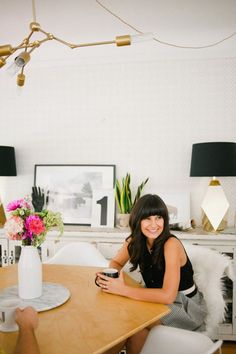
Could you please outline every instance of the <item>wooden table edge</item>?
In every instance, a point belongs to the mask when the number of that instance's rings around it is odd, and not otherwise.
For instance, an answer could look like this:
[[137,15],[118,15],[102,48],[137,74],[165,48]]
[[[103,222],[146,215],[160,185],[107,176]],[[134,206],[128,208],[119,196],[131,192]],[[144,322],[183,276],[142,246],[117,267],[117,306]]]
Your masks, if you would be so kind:
[[110,349],[116,345],[120,343],[124,340],[128,338],[134,334],[150,325],[151,324],[152,324],[156,321],[157,321],[164,316],[170,312],[170,308],[165,305],[161,304],[158,305],[166,306],[166,311],[157,316],[152,320],[147,321],[138,327],[138,331],[137,330],[137,329],[130,331],[120,339],[115,340],[111,343],[98,350],[95,351],[91,354],[103,354],[105,351]]

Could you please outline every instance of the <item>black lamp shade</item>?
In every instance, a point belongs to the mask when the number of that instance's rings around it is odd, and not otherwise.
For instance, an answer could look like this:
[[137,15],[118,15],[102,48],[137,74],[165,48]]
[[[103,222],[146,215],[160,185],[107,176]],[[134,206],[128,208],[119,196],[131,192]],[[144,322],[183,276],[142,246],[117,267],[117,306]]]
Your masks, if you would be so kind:
[[236,143],[232,142],[207,142],[201,143],[193,144],[192,148],[192,152],[190,174],[191,177],[197,176],[201,177],[208,176],[212,177],[215,176],[236,176]]
[[15,153],[14,147],[6,146],[0,146],[0,176],[16,176],[17,174],[16,168]]

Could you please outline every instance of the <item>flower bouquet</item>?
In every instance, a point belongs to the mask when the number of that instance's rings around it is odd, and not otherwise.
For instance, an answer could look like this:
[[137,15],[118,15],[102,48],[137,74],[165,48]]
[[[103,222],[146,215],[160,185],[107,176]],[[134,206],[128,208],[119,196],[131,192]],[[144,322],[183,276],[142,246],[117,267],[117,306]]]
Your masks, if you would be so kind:
[[11,202],[7,206],[7,211],[11,213],[11,217],[5,222],[4,228],[9,239],[14,240],[22,240],[22,245],[27,246],[31,245],[32,246],[39,247],[45,240],[47,232],[52,228],[56,226],[59,230],[58,238],[63,234],[64,228],[63,222],[60,213],[56,212],[56,213],[49,210],[43,210],[40,212],[35,212],[33,207],[30,201],[25,198]]

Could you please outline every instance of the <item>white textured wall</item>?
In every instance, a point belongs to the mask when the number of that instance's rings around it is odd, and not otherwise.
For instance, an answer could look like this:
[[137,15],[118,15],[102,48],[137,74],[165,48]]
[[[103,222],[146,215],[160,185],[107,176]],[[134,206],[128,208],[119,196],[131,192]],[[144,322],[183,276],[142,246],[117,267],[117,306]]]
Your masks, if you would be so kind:
[[[145,191],[156,193],[161,191],[191,193],[191,216],[200,222],[200,205],[208,183],[208,178],[190,178],[189,173],[192,143],[208,141],[236,141],[236,58],[223,59],[171,60],[80,65],[72,64],[52,68],[46,67],[37,68],[32,66],[27,69],[27,81],[22,93],[18,95],[14,78],[7,78],[0,72],[0,115],[1,119],[0,132],[0,145],[15,145],[17,161],[18,177],[1,178],[2,195],[5,202],[29,193],[33,184],[33,164],[115,164],[117,168],[117,176],[120,177],[130,170],[135,184],[147,177],[151,177]],[[236,178],[221,178],[222,185],[231,204],[230,215],[230,225],[233,221],[233,214],[236,210]]]

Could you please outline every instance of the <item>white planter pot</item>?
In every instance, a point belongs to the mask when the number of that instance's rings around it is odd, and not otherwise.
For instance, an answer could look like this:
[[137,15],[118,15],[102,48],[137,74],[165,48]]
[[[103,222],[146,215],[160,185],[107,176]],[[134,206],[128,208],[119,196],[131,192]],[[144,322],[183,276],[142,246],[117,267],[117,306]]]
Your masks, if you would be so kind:
[[33,246],[21,246],[21,252],[20,257],[18,265],[18,294],[20,298],[25,299],[31,299],[39,297],[42,295],[42,265],[37,248]]
[[116,226],[119,228],[125,228],[129,227],[129,220],[130,214],[119,214],[118,212],[116,219]]

